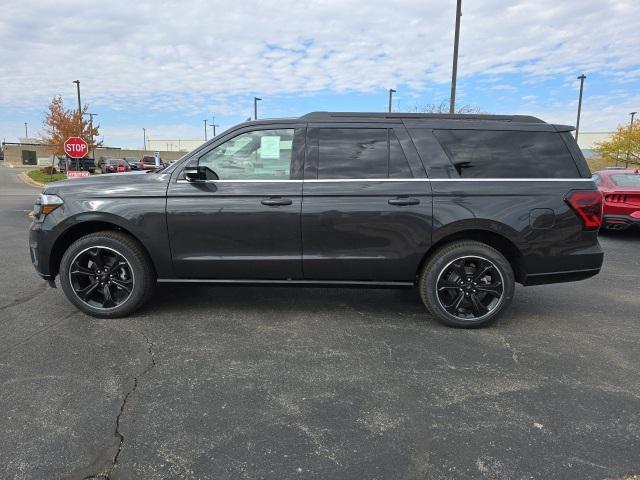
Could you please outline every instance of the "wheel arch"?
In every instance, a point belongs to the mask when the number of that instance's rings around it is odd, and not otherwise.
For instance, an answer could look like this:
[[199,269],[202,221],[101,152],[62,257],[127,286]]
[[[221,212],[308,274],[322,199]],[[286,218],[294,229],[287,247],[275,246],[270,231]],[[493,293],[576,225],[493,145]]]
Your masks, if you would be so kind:
[[51,250],[49,261],[49,270],[53,279],[59,272],[60,263],[65,252],[70,245],[77,240],[87,235],[102,231],[117,231],[126,234],[135,240],[146,254],[153,269],[154,274],[157,275],[157,270],[152,256],[142,241],[128,228],[119,223],[112,221],[112,219],[94,218],[94,219],[77,222],[71,225],[60,234],[55,241]]
[[514,240],[508,237],[505,233],[485,228],[467,228],[457,229],[438,236],[423,257],[416,272],[416,277],[418,277],[424,266],[435,252],[445,245],[455,241],[466,240],[474,240],[488,245],[499,251],[509,262],[513,270],[516,281],[521,283],[525,277],[524,262],[523,253]]

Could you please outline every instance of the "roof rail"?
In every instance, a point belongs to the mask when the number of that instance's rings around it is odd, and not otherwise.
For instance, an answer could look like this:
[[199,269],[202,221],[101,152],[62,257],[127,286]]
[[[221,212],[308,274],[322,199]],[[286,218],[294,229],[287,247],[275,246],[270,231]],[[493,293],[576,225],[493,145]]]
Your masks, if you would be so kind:
[[430,113],[397,113],[393,112],[389,113],[383,112],[337,112],[318,111],[311,112],[299,117],[300,120],[309,121],[329,121],[333,119],[342,119],[347,118],[362,119],[366,118],[375,119],[416,119],[414,120],[427,119],[456,120],[481,120],[511,122],[536,123],[547,123],[537,117],[522,115],[500,115],[478,114],[452,114]]

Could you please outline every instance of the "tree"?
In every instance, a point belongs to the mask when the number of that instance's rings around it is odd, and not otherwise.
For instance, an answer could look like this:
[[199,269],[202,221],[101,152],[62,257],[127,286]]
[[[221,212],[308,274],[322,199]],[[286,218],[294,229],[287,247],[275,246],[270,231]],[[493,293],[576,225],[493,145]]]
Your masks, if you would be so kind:
[[42,143],[50,145],[54,155],[65,155],[64,147],[64,143],[67,138],[74,136],[81,136],[88,144],[90,150],[102,145],[102,141],[98,142],[93,141],[99,136],[99,125],[90,125],[89,119],[85,118],[89,107],[85,103],[79,115],[78,110],[65,109],[61,96],[54,96],[43,121],[43,125],[45,133],[41,138]]
[[626,164],[631,163],[640,164],[640,120],[635,120],[632,125],[620,125],[609,139],[601,142],[597,142],[594,149],[604,158],[617,161],[624,161]]
[[[410,109],[410,112],[415,113],[429,113],[448,114],[450,105],[449,99],[445,99],[447,100],[443,100],[438,104],[427,104],[423,106],[414,105],[414,107]],[[477,107],[470,105],[463,105],[456,108],[455,111],[456,114],[477,114],[482,113],[479,107]]]

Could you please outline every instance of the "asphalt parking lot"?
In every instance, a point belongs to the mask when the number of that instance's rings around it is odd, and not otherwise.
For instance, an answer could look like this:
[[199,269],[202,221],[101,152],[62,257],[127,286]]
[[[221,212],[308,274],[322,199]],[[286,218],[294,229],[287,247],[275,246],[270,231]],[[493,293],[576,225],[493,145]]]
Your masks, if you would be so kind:
[[515,301],[505,317],[488,329],[468,331],[445,328],[428,316],[415,291],[401,290],[184,286],[161,285],[150,305],[129,319],[95,320],[75,310],[58,290],[48,288],[31,267],[26,243],[29,212],[38,189],[21,184],[14,169],[0,168],[0,478],[93,478],[338,479],[427,479],[622,478],[640,471],[640,232],[605,232],[600,239],[607,256],[602,274],[584,282],[517,289]]

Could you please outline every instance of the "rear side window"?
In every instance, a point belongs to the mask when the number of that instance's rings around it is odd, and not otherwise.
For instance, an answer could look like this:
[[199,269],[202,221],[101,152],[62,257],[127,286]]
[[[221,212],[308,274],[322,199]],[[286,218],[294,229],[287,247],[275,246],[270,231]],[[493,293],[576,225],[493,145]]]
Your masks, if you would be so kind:
[[559,134],[551,132],[473,130],[434,130],[435,135],[459,175],[464,178],[575,178],[580,176],[574,160]]
[[355,128],[320,128],[318,134],[319,152],[318,179],[343,179],[408,178],[412,177],[408,163],[401,146],[393,130],[381,128],[377,129]]
[[625,187],[640,187],[640,174],[614,174],[610,176],[610,177],[613,182],[616,186]]

